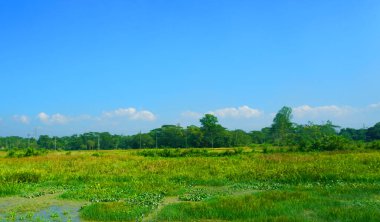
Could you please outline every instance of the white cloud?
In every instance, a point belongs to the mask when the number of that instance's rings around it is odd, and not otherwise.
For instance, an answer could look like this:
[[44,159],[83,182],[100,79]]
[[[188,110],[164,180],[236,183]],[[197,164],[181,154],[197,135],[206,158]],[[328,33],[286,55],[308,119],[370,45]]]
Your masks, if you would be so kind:
[[234,107],[224,108],[209,112],[210,113],[222,118],[253,118],[258,117],[262,115],[262,113],[261,111],[257,109],[253,109],[245,105],[237,108]]
[[49,115],[45,114],[47,113],[42,112],[37,115],[38,119],[42,122],[47,123],[49,122]]
[[132,107],[130,108],[120,108],[112,111],[104,112],[103,113],[102,117],[106,118],[125,117],[132,120],[140,120],[153,121],[157,118],[156,117],[152,112],[146,110],[138,111],[134,108]]
[[51,116],[43,112],[42,112],[38,114],[37,117],[40,121],[46,124],[65,124],[69,122],[70,120],[70,118],[59,113],[51,115]]
[[24,124],[29,124],[30,122],[30,118],[28,116],[24,115],[14,115],[13,117],[14,121]]
[[294,117],[299,118],[310,118],[327,117],[325,116],[332,117],[341,117],[345,116],[354,112],[354,109],[350,107],[344,106],[346,107],[335,106],[337,105],[321,106],[314,107],[307,105],[297,107],[293,108],[293,113]]

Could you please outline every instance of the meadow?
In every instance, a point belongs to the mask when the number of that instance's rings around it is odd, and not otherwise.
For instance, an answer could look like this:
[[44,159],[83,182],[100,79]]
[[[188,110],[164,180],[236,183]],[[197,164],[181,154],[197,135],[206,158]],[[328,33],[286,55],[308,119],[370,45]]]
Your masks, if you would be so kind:
[[166,149],[90,151],[51,151],[33,156],[24,156],[0,152],[0,221],[231,221],[379,221],[380,215],[380,152],[372,150],[309,152],[273,152],[263,153],[261,149],[249,148],[224,149]]

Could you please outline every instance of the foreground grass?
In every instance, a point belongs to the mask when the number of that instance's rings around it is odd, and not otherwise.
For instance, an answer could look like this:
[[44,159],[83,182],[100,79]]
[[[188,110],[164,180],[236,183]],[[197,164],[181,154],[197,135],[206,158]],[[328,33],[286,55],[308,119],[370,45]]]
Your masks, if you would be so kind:
[[292,186],[285,189],[260,192],[244,195],[220,197],[215,198],[202,202],[192,202],[172,204],[164,208],[156,218],[161,221],[177,221],[212,220],[247,221],[320,221],[377,221],[380,217],[380,203],[378,199],[379,189],[379,185],[363,185],[361,184],[354,188],[348,184],[328,186],[329,187],[317,185],[307,187],[303,186]]
[[[331,220],[350,221],[370,221],[379,218],[380,184],[380,151],[355,151],[308,153],[274,153],[268,154],[244,152],[233,155],[234,149],[227,155],[206,155],[206,152],[185,152],[195,156],[178,155],[174,157],[163,157],[150,152],[148,156],[141,155],[140,151],[115,151],[89,151],[53,152],[40,156],[17,158],[8,158],[0,151],[0,197],[14,197],[35,198],[52,193],[57,193],[57,199],[87,202],[81,211],[81,217],[85,219],[105,221],[109,220],[134,221],[152,212],[165,197],[178,197],[181,202],[165,206],[154,218],[162,221],[175,220],[180,221],[207,220],[263,220],[267,218],[275,220],[305,221],[327,221]],[[10,212],[0,203],[0,218]],[[236,195],[240,190],[261,191],[250,194]],[[19,213],[23,213],[23,209],[18,209]],[[218,187],[223,189],[219,192]]]

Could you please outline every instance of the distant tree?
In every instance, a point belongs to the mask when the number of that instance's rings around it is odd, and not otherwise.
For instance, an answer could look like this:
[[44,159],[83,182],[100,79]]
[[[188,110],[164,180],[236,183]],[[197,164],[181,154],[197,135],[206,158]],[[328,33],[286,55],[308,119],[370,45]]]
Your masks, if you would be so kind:
[[271,127],[271,131],[273,142],[278,145],[284,145],[288,144],[293,130],[293,123],[291,122],[292,116],[292,109],[289,107],[284,106],[278,112],[273,120],[273,123]]
[[96,144],[97,143],[93,140],[87,140],[87,149],[92,150],[95,148]]
[[187,146],[190,147],[200,147],[202,146],[203,134],[202,129],[197,126],[191,125],[187,127],[185,133],[187,142]]
[[185,147],[185,132],[183,128],[181,126],[177,125],[164,125],[160,128],[152,130],[149,134],[156,141],[157,138],[157,146],[162,147],[169,147],[178,148]]
[[131,148],[154,148],[155,146],[155,141],[151,135],[147,133],[140,133],[132,136],[131,144]]
[[237,130],[231,131],[232,136],[233,146],[237,147],[238,146],[247,146],[252,143],[252,138],[249,134],[242,130],[238,129]]
[[296,128],[296,135],[294,140],[299,149],[304,151],[317,150],[337,150],[346,148],[349,142],[350,141],[342,136],[337,135],[337,130],[338,126],[333,125],[331,121],[327,121],[327,123],[319,125],[315,124],[311,122],[305,125],[298,125]]
[[132,142],[133,136],[129,135],[126,136],[120,135],[118,139],[118,148],[125,149],[133,148],[132,147]]
[[51,138],[47,135],[40,135],[38,140],[37,141],[38,146],[41,148],[49,149],[54,148],[53,146],[53,142],[52,138]]
[[331,122],[333,121],[328,120],[325,124],[320,125],[320,129],[323,133],[330,134],[337,134],[338,130],[341,127],[337,125],[335,125]]
[[367,131],[366,136],[368,141],[379,140],[380,140],[380,122],[376,123],[373,127],[368,128]]
[[218,121],[217,117],[211,114],[204,114],[206,115],[202,118],[200,120],[202,126],[201,129],[207,142],[206,144],[209,145],[211,145],[211,147],[215,147],[214,146],[215,139],[219,137],[220,138],[225,130],[226,129],[219,124],[218,125]]
[[114,142],[116,142],[113,139],[112,135],[108,132],[103,132],[99,134],[100,138],[100,148],[103,149],[113,149],[115,146]]
[[266,136],[264,132],[260,131],[251,131],[250,134],[252,141],[252,143],[259,144],[261,144],[265,142]]
[[86,148],[86,146],[83,142],[83,140],[79,135],[75,134],[67,138],[67,149],[75,150]]
[[358,141],[364,141],[366,140],[366,136],[367,130],[365,129],[357,129],[349,128],[345,128],[340,130],[339,135],[340,135],[348,139],[350,139]]

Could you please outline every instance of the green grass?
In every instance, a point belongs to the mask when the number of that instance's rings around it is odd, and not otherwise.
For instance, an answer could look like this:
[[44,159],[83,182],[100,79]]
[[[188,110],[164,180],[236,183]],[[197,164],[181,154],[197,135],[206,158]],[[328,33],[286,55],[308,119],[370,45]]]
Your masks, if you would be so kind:
[[138,220],[142,218],[152,210],[158,206],[163,196],[159,194],[147,193],[142,194],[127,198],[127,200],[122,202],[100,203],[94,203],[90,205],[83,208],[81,214],[84,219],[92,220],[113,221],[121,221]]
[[130,206],[122,202],[113,202],[109,203],[95,203],[90,205],[83,208],[81,212],[83,218],[91,220],[110,221],[130,221],[137,220],[142,217],[143,214],[149,212],[149,209]]
[[308,188],[301,186],[291,186],[284,190],[275,190],[259,192],[247,195],[227,196],[214,198],[203,202],[190,202],[173,204],[166,207],[158,214],[157,219],[161,221],[182,221],[209,220],[250,221],[323,221],[377,221],[380,217],[380,203],[378,199],[380,185],[369,185],[357,184],[357,188],[352,188],[350,184],[343,185],[323,186],[314,185]]
[[[9,158],[4,151],[0,153],[0,221],[11,213],[21,214],[22,208],[15,212],[10,212],[9,207],[13,197],[29,198],[37,202],[49,193],[57,193],[55,203],[73,201],[80,203],[87,203],[80,211],[80,217],[95,221],[114,220],[133,221],[154,212],[155,218],[162,221],[171,220],[242,220],[255,220],[302,221],[370,221],[380,217],[378,212],[380,199],[380,151],[362,151],[271,153],[256,153],[249,149],[217,149],[202,151],[181,149],[177,150],[140,151],[132,150],[92,151],[71,151],[69,155],[64,151],[50,152],[40,156],[19,157]],[[168,197],[177,200],[170,205],[164,204]],[[160,201],[165,205],[157,208]],[[26,209],[35,209],[31,207],[22,205]],[[159,200],[155,200],[155,195],[160,195]]]

